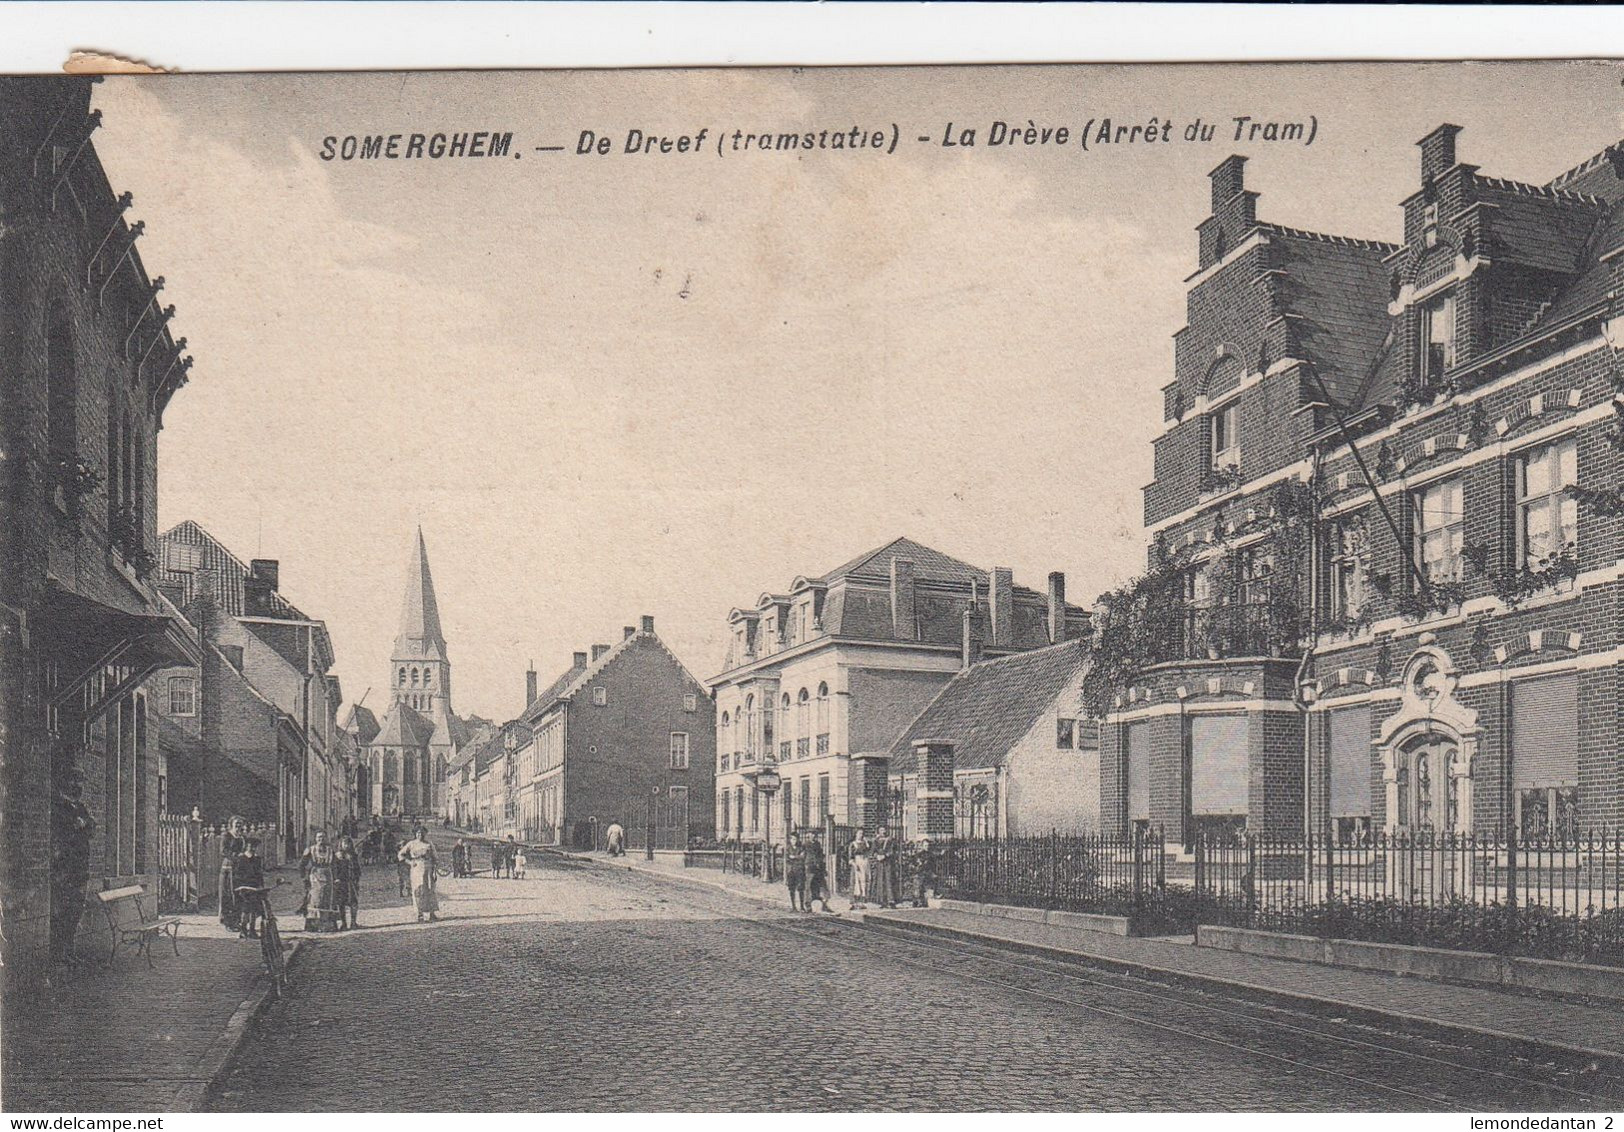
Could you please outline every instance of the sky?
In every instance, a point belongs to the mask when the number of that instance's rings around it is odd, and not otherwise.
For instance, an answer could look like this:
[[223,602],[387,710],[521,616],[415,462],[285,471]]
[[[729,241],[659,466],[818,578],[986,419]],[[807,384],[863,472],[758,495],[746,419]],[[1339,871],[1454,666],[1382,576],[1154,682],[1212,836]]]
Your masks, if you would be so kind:
[[[193,518],[243,558],[279,558],[283,594],[330,629],[347,699],[381,702],[414,535],[423,526],[451,658],[455,709],[503,721],[522,710],[524,672],[533,660],[544,685],[594,642],[612,642],[643,614],[698,677],[720,670],[728,611],[904,535],[1040,590],[1051,569],[1066,572],[1070,599],[1085,604],[1143,568],[1142,503],[1199,223],[1208,213],[1208,169],[1242,152],[1262,220],[1341,235],[1397,240],[1401,200],[1418,188],[1418,139],[1445,120],[1463,127],[1458,156],[1493,175],[1541,183],[1624,137],[1624,71],[1612,64],[1444,64],[804,69],[110,77],[96,89],[98,149],[116,191],[132,191],[148,273],[161,276],[196,366],[168,409],[159,443],[159,529]],[[516,159],[323,162],[326,136],[512,130]],[[715,153],[717,133],[893,129],[897,151]],[[1080,147],[1080,128],[1108,116],[1115,125],[1175,122],[1174,141]],[[1316,123],[1313,144],[1233,140],[1233,116]],[[1070,128],[1070,145],[987,146],[992,121]],[[709,131],[702,152],[628,155],[619,151],[632,128],[671,137]],[[613,138],[612,155],[574,153],[582,130]],[[941,146],[948,125],[977,130],[977,146]],[[1212,141],[1182,141],[1194,119],[1217,127]]]

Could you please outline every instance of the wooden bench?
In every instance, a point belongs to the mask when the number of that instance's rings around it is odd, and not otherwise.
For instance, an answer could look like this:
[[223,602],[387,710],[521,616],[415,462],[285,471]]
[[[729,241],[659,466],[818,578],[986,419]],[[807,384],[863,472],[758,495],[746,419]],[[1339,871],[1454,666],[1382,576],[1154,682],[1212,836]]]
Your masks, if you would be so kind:
[[126,943],[136,943],[139,952],[145,954],[149,967],[153,966],[151,948],[153,940],[166,933],[170,938],[174,952],[178,957],[178,929],[181,922],[178,917],[149,915],[146,908],[146,888],[140,884],[96,893],[110,928],[112,943],[108,963],[112,964],[116,959],[118,945]]

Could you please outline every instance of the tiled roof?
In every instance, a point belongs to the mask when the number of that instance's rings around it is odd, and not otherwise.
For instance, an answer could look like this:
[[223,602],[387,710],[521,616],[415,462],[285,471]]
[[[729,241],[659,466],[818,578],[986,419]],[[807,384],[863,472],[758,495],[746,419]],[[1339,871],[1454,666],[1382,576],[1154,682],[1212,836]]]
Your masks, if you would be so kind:
[[1345,406],[1354,403],[1365,385],[1371,364],[1388,329],[1388,274],[1382,256],[1392,248],[1368,241],[1332,242],[1302,238],[1286,229],[1276,243],[1275,267],[1282,273],[1277,288],[1298,354],[1311,363],[1333,398]]
[[380,730],[380,724],[374,712],[358,704],[351,707],[345,729],[353,732],[361,745],[369,745]]
[[[912,744],[923,739],[953,742],[956,768],[977,769],[1000,766],[1014,746],[1029,732],[1037,720],[1081,673],[1090,656],[1083,641],[1067,642],[973,665],[954,676],[892,746],[890,770],[894,773],[911,773],[915,770]],[[1062,715],[1080,711],[1080,704],[1061,705]]]
[[526,708],[519,718],[528,723],[533,723],[543,715],[560,697],[563,693],[585,669],[577,668],[572,665],[543,690],[538,695]]

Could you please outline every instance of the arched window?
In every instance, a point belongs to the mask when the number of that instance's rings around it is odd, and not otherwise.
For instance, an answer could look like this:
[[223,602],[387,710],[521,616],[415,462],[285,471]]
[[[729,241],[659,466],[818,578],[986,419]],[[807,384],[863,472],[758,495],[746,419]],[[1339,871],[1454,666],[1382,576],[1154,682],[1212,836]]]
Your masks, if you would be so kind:
[[792,722],[791,715],[791,701],[789,693],[784,693],[781,698],[778,731],[784,756],[788,757],[792,736],[797,733],[791,731]]
[[731,720],[728,711],[723,711],[718,726],[718,749],[725,756],[730,750],[729,744]]
[[830,719],[829,709],[830,705],[829,696],[829,691],[827,683],[820,683],[817,690],[816,713],[816,733],[826,737],[829,731]]
[[425,688],[430,687],[432,683],[433,671],[430,667],[423,670],[423,685]]
[[806,688],[802,688],[799,693],[797,703],[797,736],[802,740],[809,740],[811,735],[810,694]]
[[745,724],[745,750],[747,755],[753,757],[757,751],[755,719],[755,703],[753,694],[746,697],[744,716]]
[[414,688],[418,687],[420,682],[420,670],[414,666],[411,671],[411,686]]

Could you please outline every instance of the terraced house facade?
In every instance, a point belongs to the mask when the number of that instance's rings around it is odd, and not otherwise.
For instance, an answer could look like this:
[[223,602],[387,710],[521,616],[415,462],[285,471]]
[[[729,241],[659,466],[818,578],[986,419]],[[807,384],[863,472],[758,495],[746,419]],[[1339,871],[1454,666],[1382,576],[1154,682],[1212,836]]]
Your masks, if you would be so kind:
[[1102,736],[1103,811],[1107,827],[1159,827],[1176,847],[1202,829],[1324,833],[1348,844],[1382,831],[1571,833],[1620,825],[1619,754],[1621,418],[1619,270],[1624,263],[1624,147],[1614,147],[1541,185],[1490,177],[1456,158],[1456,127],[1444,125],[1421,140],[1419,181],[1403,202],[1403,243],[1391,244],[1298,231],[1260,221],[1238,156],[1211,173],[1212,215],[1199,226],[1199,271],[1189,280],[1188,325],[1176,335],[1176,379],[1164,388],[1165,432],[1156,442],[1155,479],[1145,490],[1145,519],[1153,541],[1148,575],[1105,599],[1096,695],[1109,714]]

